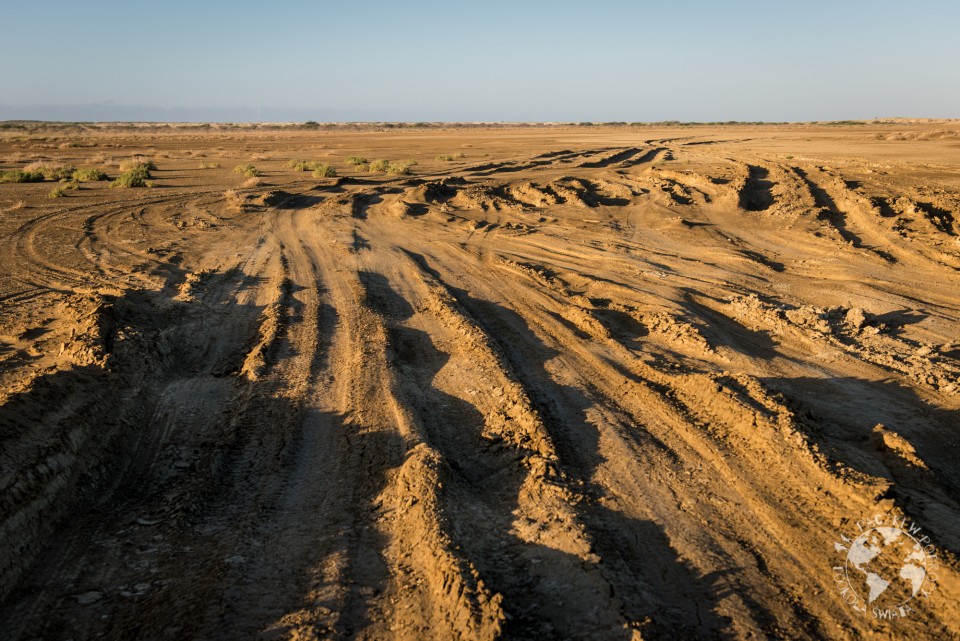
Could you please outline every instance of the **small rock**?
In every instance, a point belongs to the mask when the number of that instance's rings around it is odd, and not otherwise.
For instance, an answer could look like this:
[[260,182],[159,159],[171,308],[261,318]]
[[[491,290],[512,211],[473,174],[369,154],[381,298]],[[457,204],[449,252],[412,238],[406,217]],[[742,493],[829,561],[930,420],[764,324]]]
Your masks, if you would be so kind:
[[98,591],[91,591],[78,595],[74,597],[80,605],[86,605],[91,604],[97,602],[102,599],[102,593]]

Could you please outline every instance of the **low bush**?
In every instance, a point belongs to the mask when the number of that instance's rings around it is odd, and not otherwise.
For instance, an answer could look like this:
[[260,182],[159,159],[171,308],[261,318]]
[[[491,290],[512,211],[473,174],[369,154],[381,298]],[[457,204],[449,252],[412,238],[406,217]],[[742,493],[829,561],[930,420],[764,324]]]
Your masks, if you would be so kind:
[[75,170],[71,178],[75,181],[82,182],[91,182],[108,180],[108,177],[106,173],[99,169],[93,168],[83,168]]
[[291,160],[287,163],[287,167],[288,167],[297,171],[313,171],[315,163],[309,161],[301,160]]
[[18,169],[0,173],[0,183],[26,183],[41,182],[45,179],[42,171],[25,171]]
[[58,180],[71,179],[76,168],[66,164],[42,161],[27,164],[24,168],[24,172],[29,173],[41,172],[43,179],[55,181]]
[[203,170],[220,168],[221,165],[219,163],[201,162],[199,165],[199,169]]
[[66,189],[62,186],[57,186],[49,192],[48,197],[53,198],[58,198],[66,196]]
[[112,188],[151,187],[154,185],[147,180],[151,177],[149,164],[138,164],[136,165],[127,165],[126,170],[121,173],[111,184]]
[[337,176],[337,172],[335,168],[328,164],[319,163],[314,167],[312,175],[316,178],[324,178],[335,177]]
[[365,157],[357,156],[349,156],[346,160],[347,164],[356,166],[365,165],[369,162]]
[[249,178],[259,177],[263,174],[253,165],[248,163],[235,166],[233,171]]
[[386,173],[394,175],[406,175],[410,174],[410,167],[413,163],[406,161],[402,161],[398,162],[390,162],[386,170]]
[[389,160],[384,159],[379,159],[374,161],[369,164],[369,172],[386,172],[390,164]]
[[157,170],[157,167],[153,160],[144,156],[137,155],[128,160],[119,162],[119,168],[121,172],[124,172],[137,167],[144,167],[149,171]]

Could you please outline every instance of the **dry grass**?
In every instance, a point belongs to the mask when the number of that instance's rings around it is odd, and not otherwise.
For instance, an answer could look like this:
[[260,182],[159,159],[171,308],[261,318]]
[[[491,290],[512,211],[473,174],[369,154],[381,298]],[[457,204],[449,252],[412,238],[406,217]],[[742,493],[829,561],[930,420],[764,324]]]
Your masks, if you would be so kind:
[[251,188],[261,186],[265,182],[259,177],[249,177],[240,185],[244,188]]
[[224,198],[226,203],[229,208],[237,210],[243,210],[244,198],[235,190],[231,189],[224,192]]
[[90,163],[94,164],[103,165],[112,165],[117,164],[113,157],[107,155],[102,152],[97,152],[99,153],[95,154],[88,159]]

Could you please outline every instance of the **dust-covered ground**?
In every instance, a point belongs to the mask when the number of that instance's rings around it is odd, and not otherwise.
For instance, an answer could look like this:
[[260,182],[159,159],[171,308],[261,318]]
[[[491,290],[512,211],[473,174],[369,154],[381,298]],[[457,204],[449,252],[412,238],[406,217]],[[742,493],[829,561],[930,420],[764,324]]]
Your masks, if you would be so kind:
[[[0,134],[0,170],[21,169],[35,161],[103,168],[113,179],[118,163],[140,153],[154,161],[153,188],[114,189],[99,181],[48,199],[53,183],[0,184],[0,634],[5,639],[401,639],[956,638],[960,633],[960,382],[960,124],[898,124],[840,127],[601,127],[383,130],[379,131],[143,128],[12,129]],[[877,559],[847,563],[859,525],[875,515],[896,521],[926,548],[886,545]],[[417,161],[407,176],[370,171],[347,163],[346,157]],[[319,178],[286,166],[291,159],[331,162],[339,177]],[[240,163],[253,163],[264,176],[250,182],[232,171]]]

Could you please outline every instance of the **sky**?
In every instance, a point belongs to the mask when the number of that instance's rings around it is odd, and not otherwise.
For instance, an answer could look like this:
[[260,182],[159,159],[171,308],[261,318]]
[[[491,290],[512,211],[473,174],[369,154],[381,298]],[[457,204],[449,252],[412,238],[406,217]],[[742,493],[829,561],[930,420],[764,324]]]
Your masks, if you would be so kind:
[[960,117],[960,4],[957,0],[871,1],[638,0],[546,1],[323,1],[171,0],[154,2],[0,0],[3,27],[0,45],[0,119],[239,121],[707,121],[730,120],[798,121],[895,117]]

